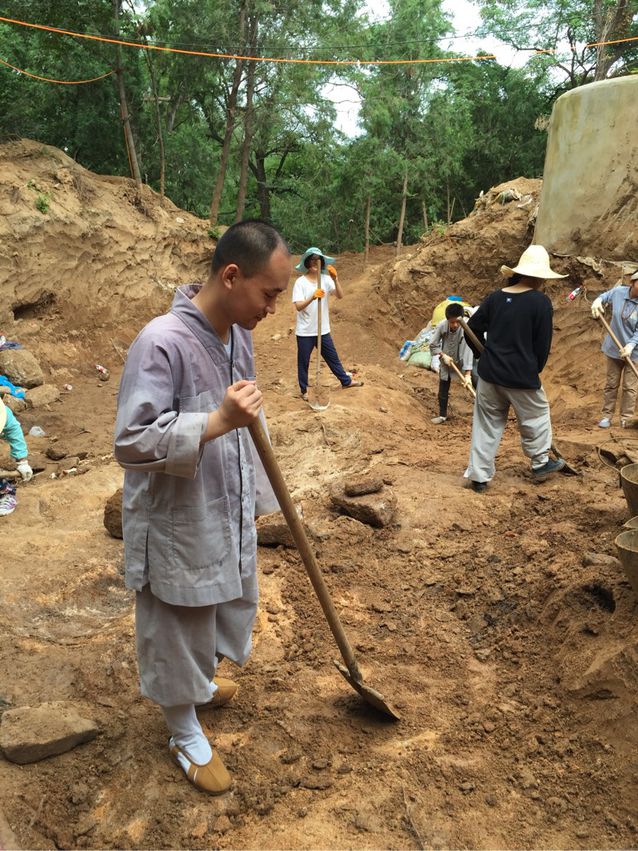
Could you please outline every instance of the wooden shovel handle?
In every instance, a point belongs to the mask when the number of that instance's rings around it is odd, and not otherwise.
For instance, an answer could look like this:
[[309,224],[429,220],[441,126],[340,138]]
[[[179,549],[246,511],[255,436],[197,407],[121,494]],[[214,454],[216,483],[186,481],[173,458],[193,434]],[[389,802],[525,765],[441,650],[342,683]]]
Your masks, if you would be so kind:
[[249,431],[285,518],[323,611],[347,668],[355,681],[362,682],[362,676],[353,652],[325,582],[302,523],[298,515],[269,441],[260,423],[256,421],[249,426]]
[[[614,333],[606,319],[602,315],[598,317],[612,340],[618,348],[619,350],[623,348],[622,344]],[[622,359],[630,366],[637,378],[638,378],[638,369],[630,357],[623,357]]]
[[485,348],[483,344],[469,327],[466,321],[463,317],[459,317],[459,323],[463,329],[466,335],[471,341],[475,347],[479,352],[483,352]]
[[[315,391],[317,394],[319,391],[320,367],[321,362],[322,310],[322,299],[318,297],[317,302],[317,357],[316,368]],[[317,288],[321,290],[321,258],[319,258],[317,277]]]
[[464,386],[471,394],[476,399],[476,393],[474,389],[471,385],[469,387],[465,382],[465,377],[454,361],[452,357],[448,355],[446,355],[447,360],[443,361],[446,365],[452,368],[461,380]]

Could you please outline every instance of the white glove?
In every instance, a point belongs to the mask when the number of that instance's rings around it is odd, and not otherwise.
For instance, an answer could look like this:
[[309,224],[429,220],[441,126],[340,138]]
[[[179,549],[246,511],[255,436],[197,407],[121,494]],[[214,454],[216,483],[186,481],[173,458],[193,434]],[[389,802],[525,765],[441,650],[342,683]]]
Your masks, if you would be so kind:
[[463,382],[465,387],[469,390],[472,386],[472,381],[471,376],[467,375],[469,376],[464,376]]
[[592,302],[591,309],[592,318],[596,319],[600,318],[604,313],[604,305],[600,296]]
[[19,472],[21,476],[23,481],[28,481],[32,479],[33,475],[33,471],[27,460],[23,459],[18,462],[16,466],[17,471]]
[[621,358],[630,358],[633,351],[635,347],[635,343],[629,343],[619,349]]

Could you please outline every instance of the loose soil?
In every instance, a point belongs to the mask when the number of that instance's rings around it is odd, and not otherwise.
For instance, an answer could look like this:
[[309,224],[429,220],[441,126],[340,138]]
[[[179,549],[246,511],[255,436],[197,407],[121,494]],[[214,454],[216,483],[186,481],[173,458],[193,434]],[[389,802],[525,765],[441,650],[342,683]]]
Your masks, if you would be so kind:
[[[368,269],[357,254],[338,258],[346,298],[331,305],[333,336],[345,366],[357,369],[365,387],[344,392],[324,369],[331,396],[329,410],[316,415],[299,397],[295,376],[294,316],[288,300],[254,332],[258,370],[274,447],[291,491],[314,535],[315,550],[368,682],[396,704],[402,721],[386,722],[360,701],[331,664],[338,654],[296,551],[260,548],[261,600],[252,658],[241,672],[224,663],[223,674],[237,677],[241,689],[231,705],[201,716],[236,781],[232,793],[216,800],[200,795],[168,760],[165,729],[158,708],[138,695],[131,594],[123,588],[123,547],[103,529],[103,504],[123,480],[111,448],[117,386],[125,349],[150,315],[167,307],[171,294],[152,284],[160,265],[173,283],[201,277],[206,232],[199,222],[183,236],[187,215],[147,194],[147,214],[122,196],[134,192],[127,180],[97,189],[102,179],[81,170],[82,181],[118,219],[134,259],[109,273],[109,261],[124,238],[108,236],[79,277],[72,265],[92,241],[55,243],[56,215],[34,212],[20,164],[29,159],[33,179],[42,181],[41,156],[25,143],[16,143],[0,162],[28,199],[15,211],[27,233],[37,226],[41,242],[18,241],[16,219],[2,234],[3,257],[19,252],[23,276],[0,279],[7,337],[19,340],[38,357],[51,383],[72,385],[57,404],[19,414],[25,430],[39,424],[48,436],[29,439],[31,456],[43,471],[19,490],[19,508],[4,519],[0,598],[0,709],[68,699],[101,724],[100,737],[66,754],[22,767],[0,759],[0,809],[23,848],[626,848],[636,846],[637,798],[638,603],[616,562],[587,554],[615,555],[613,541],[628,514],[616,471],[602,464],[595,448],[605,439],[632,447],[631,431],[596,429],[603,379],[599,329],[590,319],[586,299],[565,302],[565,294],[581,282],[590,294],[613,284],[613,266],[597,271],[571,257],[554,262],[572,276],[548,289],[556,308],[554,348],[543,379],[552,403],[556,444],[583,475],[534,484],[510,423],[497,458],[497,476],[485,496],[462,488],[471,426],[471,402],[453,385],[449,423],[435,427],[437,377],[398,361],[399,345],[419,331],[437,302],[454,290],[474,301],[499,284],[498,265],[515,261],[529,239],[530,210],[495,203],[396,259],[392,248],[374,249]],[[398,499],[397,525],[379,531],[333,512],[329,485],[349,474],[380,476]],[[55,295],[55,308],[9,312],[24,279],[37,303],[37,264],[46,264]],[[53,444],[79,459],[76,475],[62,475],[43,452]],[[109,285],[117,295],[117,318],[96,319],[110,302]],[[127,300],[127,287],[136,277],[148,298]],[[109,382],[98,381],[95,362],[111,369]],[[139,236],[158,229],[156,251]],[[72,181],[64,198],[77,197]]]

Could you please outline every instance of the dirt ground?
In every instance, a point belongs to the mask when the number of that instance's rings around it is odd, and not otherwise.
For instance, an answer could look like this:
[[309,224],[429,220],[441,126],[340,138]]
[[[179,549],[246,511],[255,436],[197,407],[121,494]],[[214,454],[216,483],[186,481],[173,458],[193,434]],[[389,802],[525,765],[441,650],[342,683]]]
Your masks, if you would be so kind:
[[[0,709],[67,699],[100,723],[97,739],[60,756],[22,767],[0,759],[0,808],[22,848],[627,848],[637,846],[638,603],[617,563],[585,554],[615,555],[614,539],[628,513],[615,470],[603,465],[595,449],[604,439],[637,446],[628,431],[596,429],[603,379],[598,329],[588,317],[587,300],[564,301],[583,270],[565,259],[573,278],[550,289],[556,312],[554,348],[544,378],[551,401],[557,446],[583,473],[534,484],[510,423],[497,460],[497,476],[485,496],[462,488],[471,426],[471,403],[453,386],[449,423],[435,427],[437,377],[403,364],[396,355],[403,340],[416,334],[437,301],[460,287],[473,299],[499,284],[496,269],[517,256],[497,255],[496,236],[484,274],[465,272],[453,256],[474,217],[433,245],[422,244],[396,262],[391,248],[374,249],[367,271],[360,256],[344,255],[337,260],[347,297],[331,306],[333,335],[344,364],[357,369],[365,387],[344,392],[324,369],[323,381],[332,393],[329,410],[316,415],[300,400],[296,386],[294,320],[288,299],[255,332],[258,373],[276,455],[313,536],[318,559],[368,682],[393,701],[403,717],[396,723],[385,721],[364,705],[333,667],[336,648],[295,550],[260,548],[261,600],[253,655],[244,670],[224,669],[241,683],[235,702],[201,716],[236,781],[231,794],[212,800],[193,790],[167,758],[166,733],[158,708],[138,695],[131,594],[122,587],[123,546],[103,529],[103,507],[124,476],[112,456],[111,439],[122,354],[151,311],[147,303],[100,327],[64,305],[23,311],[3,332],[35,352],[51,382],[73,384],[57,404],[19,414],[25,430],[39,424],[48,436],[29,439],[31,454],[44,469],[19,490],[18,510],[1,520],[3,557],[0,575]],[[329,485],[353,473],[381,475],[398,499],[397,525],[377,531],[331,509]],[[57,467],[42,454],[53,443],[79,459],[79,475],[50,477]],[[401,282],[419,265],[415,295]],[[97,381],[96,361],[112,370],[109,382]],[[526,221],[510,251],[515,255],[526,236]]]

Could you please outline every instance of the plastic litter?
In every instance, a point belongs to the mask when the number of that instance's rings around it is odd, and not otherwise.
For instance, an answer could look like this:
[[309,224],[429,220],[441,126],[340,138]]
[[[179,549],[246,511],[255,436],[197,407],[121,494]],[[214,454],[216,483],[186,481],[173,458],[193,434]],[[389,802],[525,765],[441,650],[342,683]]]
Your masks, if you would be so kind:
[[95,364],[95,368],[98,373],[98,378],[103,381],[109,380],[110,375],[109,370],[105,367],[99,364]]
[[46,432],[40,427],[36,425],[31,427],[28,433],[30,436],[37,437],[46,437]]
[[582,286],[579,286],[571,292],[566,296],[566,301],[574,301],[578,295],[582,292],[583,288]]

